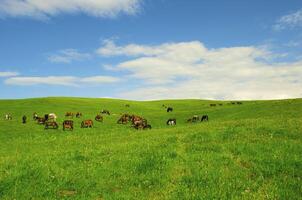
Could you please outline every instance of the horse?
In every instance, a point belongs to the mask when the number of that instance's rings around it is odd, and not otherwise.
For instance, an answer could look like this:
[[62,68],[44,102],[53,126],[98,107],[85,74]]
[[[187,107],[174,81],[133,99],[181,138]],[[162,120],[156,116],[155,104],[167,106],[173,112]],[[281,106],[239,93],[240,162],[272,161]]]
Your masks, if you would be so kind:
[[167,110],[167,112],[172,112],[173,110],[173,108],[172,107],[168,107]]
[[66,112],[65,117],[69,117],[73,118],[74,114],[75,113],[70,112]]
[[210,104],[211,107],[215,107],[217,105],[215,104]]
[[76,114],[76,118],[78,118],[82,117],[82,113],[81,112],[77,112]]
[[101,110],[100,112],[101,114],[105,114],[110,115],[110,114],[109,110]]
[[201,118],[201,122],[206,121],[208,121],[208,115],[203,115]]
[[176,119],[175,118],[173,119],[167,119],[169,120],[165,123],[168,125],[173,125],[171,126],[176,125]]
[[6,114],[5,116],[5,120],[12,120],[12,118],[11,114]]
[[135,122],[133,126],[135,129],[151,129],[152,128],[150,124],[148,124],[146,119],[140,119],[142,120],[135,121]]
[[38,115],[35,111],[33,114],[33,120],[36,120],[38,116]]
[[103,122],[103,116],[99,114],[95,117],[95,119],[96,121]]
[[198,115],[194,115],[192,119],[192,122],[196,122],[199,121],[200,117]]
[[45,129],[49,129],[51,127],[54,129],[58,129],[58,124],[54,121],[48,121],[46,122],[45,123]]
[[141,121],[143,118],[139,116],[132,115],[131,119],[133,126],[137,121]]
[[49,114],[48,115],[48,119],[46,120],[54,121],[55,122],[57,118],[56,114],[52,113],[51,113]]
[[200,119],[201,118],[197,115],[192,116],[194,117],[188,119],[187,122],[188,123],[194,123],[199,121]]
[[123,114],[117,122],[119,124],[127,124],[130,120],[131,122],[132,116],[128,114],[127,114]]
[[22,123],[25,124],[27,119],[28,118],[24,115],[22,118]]
[[64,132],[66,130],[64,129],[73,130],[73,121],[71,120],[64,120],[63,124],[63,128]]
[[82,121],[81,126],[81,128],[89,128],[87,127],[92,128],[93,126],[93,121],[89,119],[90,120],[86,120]]
[[37,117],[36,120],[38,124],[45,124],[46,120],[45,118],[41,117]]

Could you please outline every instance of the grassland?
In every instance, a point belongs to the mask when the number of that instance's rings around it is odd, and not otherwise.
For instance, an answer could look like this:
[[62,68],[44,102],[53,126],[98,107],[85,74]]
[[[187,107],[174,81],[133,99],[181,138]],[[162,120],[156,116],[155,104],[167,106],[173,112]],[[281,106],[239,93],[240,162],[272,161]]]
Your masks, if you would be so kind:
[[[273,101],[247,101],[240,105],[230,105],[225,102],[194,100],[182,100],[141,102],[107,99],[65,98],[38,98],[40,99],[0,100],[0,112],[1,118],[6,113],[12,113],[13,121],[0,120],[0,199],[106,199],[272,199],[301,199],[302,195],[302,99]],[[144,116],[152,125],[152,130],[138,131],[129,126],[115,124],[121,113],[131,113]],[[41,114],[53,112],[57,114],[60,125],[59,130],[45,130],[30,119],[34,111]],[[82,119],[93,119],[101,109],[109,109],[113,115],[105,116],[104,123],[96,123],[93,129],[80,129],[80,123]],[[75,128],[74,132],[63,131],[61,125],[66,111],[83,112],[83,118],[75,119]],[[194,124],[184,122],[195,114],[208,114],[210,122]],[[177,127],[167,127],[165,123],[168,118],[177,118]],[[175,109],[172,113],[167,113],[161,104],[169,105]],[[28,124],[21,124],[23,114],[29,117]],[[222,103],[222,106],[210,107],[209,103]],[[131,104],[128,109],[124,104]]]

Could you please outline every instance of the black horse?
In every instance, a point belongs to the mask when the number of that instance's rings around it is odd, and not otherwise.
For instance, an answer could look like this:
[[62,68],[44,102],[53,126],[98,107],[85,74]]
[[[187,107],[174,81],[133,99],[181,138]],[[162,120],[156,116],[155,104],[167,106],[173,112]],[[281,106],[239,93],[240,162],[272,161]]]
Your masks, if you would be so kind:
[[204,121],[208,121],[208,115],[203,115],[201,118],[201,122]]
[[168,107],[167,110],[167,112],[172,112],[173,110],[173,108],[172,107]]
[[24,115],[22,118],[22,123],[25,124],[27,119],[28,118]]

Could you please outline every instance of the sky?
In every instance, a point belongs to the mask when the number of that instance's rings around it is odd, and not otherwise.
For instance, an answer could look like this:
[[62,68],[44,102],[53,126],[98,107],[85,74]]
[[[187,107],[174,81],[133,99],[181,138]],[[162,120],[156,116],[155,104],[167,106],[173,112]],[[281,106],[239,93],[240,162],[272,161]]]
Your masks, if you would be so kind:
[[302,0],[252,0],[230,0],[226,1],[216,0],[50,0],[0,0],[0,99],[7,99],[58,96],[93,97],[105,97],[138,100],[173,99],[197,99],[240,100],[302,98]]

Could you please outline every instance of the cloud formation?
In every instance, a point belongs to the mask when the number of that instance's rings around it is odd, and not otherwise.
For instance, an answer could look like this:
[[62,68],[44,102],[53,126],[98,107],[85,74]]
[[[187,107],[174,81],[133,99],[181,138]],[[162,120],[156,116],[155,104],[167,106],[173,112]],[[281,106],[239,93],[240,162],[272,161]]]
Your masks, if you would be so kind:
[[277,21],[273,26],[273,29],[279,31],[286,29],[292,29],[298,27],[302,27],[302,9],[301,9],[297,11],[284,16],[280,17]]
[[274,62],[275,55],[271,52],[265,49],[255,46],[208,49],[199,41],[172,43],[166,43],[158,45],[144,45],[132,44],[121,46],[116,45],[113,41],[105,41],[104,45],[96,51],[102,56],[127,56],[128,60],[116,64],[115,69],[129,72],[129,77],[142,82],[137,87],[130,91],[126,91],[119,97],[131,99],[152,99],[175,98],[196,98],[219,99],[273,99],[302,97],[302,61],[283,63],[278,63]]
[[85,84],[107,84],[114,83],[120,81],[120,79],[115,77],[107,76],[99,76],[85,77],[65,76],[48,76],[44,77],[12,77],[5,80],[4,83],[8,85],[30,86],[33,85],[50,85],[71,86],[79,86]]
[[77,51],[79,50],[73,49],[64,49],[59,51],[55,54],[49,56],[48,59],[50,61],[54,63],[70,63],[73,61],[80,61],[90,59],[92,56],[90,54],[86,53],[81,53]]
[[0,70],[0,77],[11,77],[19,75],[19,73],[17,72],[9,72],[11,71],[1,72]]
[[83,13],[91,16],[100,17],[115,17],[119,14],[123,13],[125,14],[132,15],[138,12],[140,5],[140,0],[0,0],[0,15],[4,16],[17,17],[30,17],[40,19],[47,19],[54,16],[64,13]]

